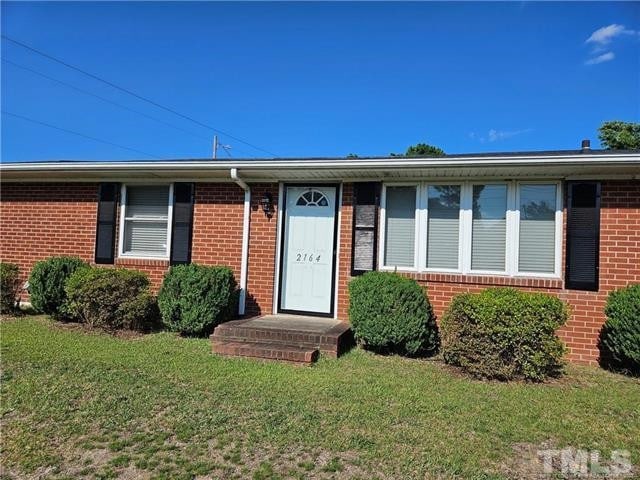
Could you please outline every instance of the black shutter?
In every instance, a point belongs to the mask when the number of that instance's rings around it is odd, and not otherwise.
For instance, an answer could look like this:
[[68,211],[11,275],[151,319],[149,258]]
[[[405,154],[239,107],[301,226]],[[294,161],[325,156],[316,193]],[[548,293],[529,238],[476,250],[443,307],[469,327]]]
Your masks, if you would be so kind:
[[114,255],[117,207],[119,184],[115,183],[101,183],[99,187],[99,194],[96,235],[95,250],[95,264],[114,264]]
[[600,223],[600,182],[579,182],[567,182],[568,194],[566,244],[566,270],[565,287],[568,289],[597,291],[599,287],[599,245]]
[[173,218],[172,229],[172,238],[170,262],[172,265],[179,264],[188,264],[191,260],[191,251],[194,197],[195,185],[192,183],[174,183],[174,190]]
[[376,182],[354,183],[353,225],[352,230],[352,262],[351,275],[354,276],[376,269],[377,263],[378,208],[379,200],[380,184]]

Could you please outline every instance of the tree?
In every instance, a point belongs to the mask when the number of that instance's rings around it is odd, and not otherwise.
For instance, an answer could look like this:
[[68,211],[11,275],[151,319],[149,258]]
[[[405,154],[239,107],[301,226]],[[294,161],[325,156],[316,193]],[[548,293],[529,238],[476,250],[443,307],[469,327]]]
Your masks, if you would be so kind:
[[603,122],[599,129],[599,138],[602,144],[606,149],[617,150],[629,150],[640,149],[640,123],[616,121]]
[[356,159],[360,157],[358,155],[353,153],[349,153],[346,158],[349,159]]
[[408,148],[405,154],[399,154],[391,153],[390,156],[415,157],[441,157],[446,155],[442,149],[438,147],[423,143],[419,143]]

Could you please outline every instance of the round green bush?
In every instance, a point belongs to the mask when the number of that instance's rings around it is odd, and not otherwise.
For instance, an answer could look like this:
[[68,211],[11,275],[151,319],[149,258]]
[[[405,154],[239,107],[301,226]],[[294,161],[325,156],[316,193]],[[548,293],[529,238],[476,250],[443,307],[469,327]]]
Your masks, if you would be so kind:
[[18,305],[21,287],[21,284],[19,276],[19,269],[18,265],[12,263],[0,262],[0,313],[10,313],[15,311]]
[[121,268],[86,268],[77,270],[69,278],[66,284],[67,301],[66,308],[69,313],[89,326],[114,330],[119,329],[146,330],[154,326],[158,318],[157,305],[155,299],[149,292],[149,280],[147,275],[143,272]]
[[621,289],[612,291],[608,297],[605,312],[607,319],[601,331],[599,345],[601,353],[601,364],[607,368],[636,376],[640,375],[640,284],[635,284]]
[[158,296],[158,302],[163,324],[167,329],[187,335],[200,335],[210,333],[218,324],[232,318],[237,308],[237,284],[231,269],[223,266],[205,266],[194,264],[173,266],[166,274]]
[[366,348],[383,353],[395,353],[405,355],[426,355],[434,353],[438,347],[439,339],[434,315],[429,301],[420,285],[415,281],[391,272],[369,272],[355,278],[349,284],[349,318],[355,339]]
[[454,297],[441,322],[442,350],[444,361],[461,369],[474,377],[501,380],[509,380],[521,378],[533,381],[541,381],[550,376],[558,376],[562,371],[565,348],[555,331],[566,322],[569,314],[567,306],[556,297],[546,294],[524,292],[509,288],[491,288],[477,294],[465,293]]
[[49,314],[57,318],[68,317],[65,307],[66,298],[65,285],[68,278],[77,270],[81,268],[87,268],[88,264],[79,258],[75,257],[52,257],[45,260],[37,262],[32,269],[29,279],[29,287],[30,301],[33,308],[38,312]]

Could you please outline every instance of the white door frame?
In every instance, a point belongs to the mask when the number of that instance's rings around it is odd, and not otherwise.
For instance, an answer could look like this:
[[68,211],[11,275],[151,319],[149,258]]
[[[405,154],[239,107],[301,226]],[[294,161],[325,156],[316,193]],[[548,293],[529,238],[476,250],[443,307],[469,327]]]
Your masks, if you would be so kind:
[[[339,217],[342,195],[341,184],[337,183],[321,183],[317,182],[303,183],[281,183],[278,202],[279,206],[277,232],[277,260],[276,277],[274,297],[274,313],[285,313],[335,318],[336,312],[337,283],[338,279],[337,272],[337,265],[339,238]],[[285,250],[284,243],[287,240],[285,235],[286,221],[287,187],[331,187],[335,188],[335,209],[333,218],[334,222],[332,270],[330,301],[330,308],[328,313],[323,313],[281,309],[282,293],[282,282],[284,263],[283,255]]]

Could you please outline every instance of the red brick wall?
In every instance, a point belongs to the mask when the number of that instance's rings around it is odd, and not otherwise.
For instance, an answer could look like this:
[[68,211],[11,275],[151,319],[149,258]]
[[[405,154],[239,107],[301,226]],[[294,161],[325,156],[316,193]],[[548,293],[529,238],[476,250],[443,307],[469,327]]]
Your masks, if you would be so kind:
[[[94,259],[98,188],[98,184],[75,184],[30,183],[26,184],[3,184],[1,189],[0,216],[0,258],[5,261],[16,263],[20,266],[22,277],[26,279],[34,263],[51,256],[68,255],[78,256],[91,263]],[[225,265],[231,267],[239,282],[240,278],[244,200],[244,191],[234,183],[197,183],[195,194],[192,262],[210,265]],[[258,207],[259,198],[267,190],[271,191],[277,206],[278,184],[255,185],[252,198],[250,265],[248,272],[248,313],[271,312],[275,261],[276,215],[270,221]],[[153,289],[157,291],[169,266],[169,261],[148,259],[116,258],[115,265],[144,271],[149,275]]]
[[[640,181],[607,181],[602,183],[600,272],[600,292],[584,292],[565,290],[563,280],[517,279],[506,277],[476,276],[424,273],[411,275],[426,287],[437,316],[442,314],[452,296],[461,292],[477,291],[492,285],[510,285],[526,290],[553,293],[570,304],[573,311],[572,320],[559,332],[570,348],[570,359],[586,363],[594,363],[598,357],[597,336],[604,320],[603,309],[607,294],[613,289],[640,281]],[[97,207],[97,184],[31,184],[2,184],[0,210],[0,259],[18,264],[25,279],[35,261],[54,255],[76,255],[88,261],[93,261]],[[232,267],[239,281],[241,253],[244,192],[234,184],[198,183],[196,187],[196,203],[194,208],[193,261],[198,263],[227,265]],[[247,303],[247,314],[271,313],[273,309],[273,293],[276,262],[277,211],[269,220],[262,211],[259,201],[265,192],[270,192],[277,210],[278,188],[276,183],[252,185]],[[344,184],[341,214],[337,312],[340,319],[347,319],[348,303],[347,285],[350,279],[352,228],[352,184]],[[168,267],[168,261],[119,259],[116,264],[148,272],[156,289]]]
[[197,183],[195,193],[194,215],[192,248],[192,262],[210,265],[226,265],[233,269],[235,277],[239,282],[241,265],[244,201],[244,190],[235,184],[207,183]]
[[[556,295],[569,304],[572,310],[571,320],[558,332],[570,349],[569,359],[581,363],[594,363],[598,360],[597,338],[605,317],[603,311],[608,293],[612,290],[633,283],[640,283],[640,181],[604,181],[602,186],[600,246],[600,290],[596,292],[577,291],[564,289],[564,280],[528,279],[493,276],[467,276],[463,275],[424,273],[407,275],[419,281],[426,289],[437,316],[441,316],[455,294],[465,292],[476,292],[491,286],[512,286],[528,291],[544,292]],[[341,241],[339,317],[347,319],[348,298],[344,289],[349,280],[351,232],[351,204],[352,189],[346,183],[341,232]]]
[[[192,262],[207,265],[223,265],[231,267],[238,282],[240,277],[244,192],[237,184],[227,183],[196,183],[195,194],[193,233],[192,242]],[[164,260],[125,258],[116,258],[116,265],[143,271],[149,275],[154,292],[158,290],[169,267],[169,262]]]
[[353,207],[353,183],[346,183],[342,185],[342,207],[340,213],[340,217],[339,256],[338,261],[339,265],[338,274],[338,285],[337,314],[339,319],[347,320],[349,299],[348,292],[348,284],[351,278],[352,237]]
[[2,184],[0,190],[0,258],[4,261],[19,264],[22,279],[26,280],[34,263],[49,256],[68,255],[77,256],[87,261],[92,261],[94,257],[98,188],[97,184],[28,183],[30,184]]
[[[277,223],[278,189],[278,183],[270,183],[266,184],[252,184],[249,251],[247,282],[247,294],[246,315],[269,314],[273,312],[273,300],[276,258]],[[267,217],[259,204],[260,200],[266,193],[271,193],[273,200],[273,210],[271,218]]]

